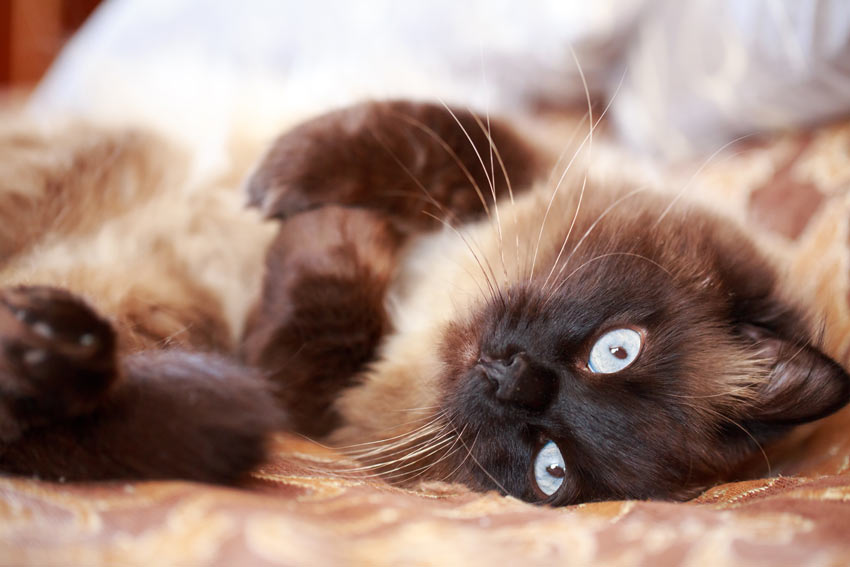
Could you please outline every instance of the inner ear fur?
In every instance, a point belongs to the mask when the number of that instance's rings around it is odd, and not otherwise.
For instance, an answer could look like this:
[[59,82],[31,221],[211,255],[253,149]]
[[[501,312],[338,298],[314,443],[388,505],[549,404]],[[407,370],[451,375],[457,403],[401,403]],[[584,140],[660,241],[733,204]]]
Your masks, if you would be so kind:
[[756,385],[753,400],[744,419],[754,424],[761,423],[770,430],[772,426],[788,426],[816,420],[831,414],[850,402],[850,378],[844,368],[820,350],[814,343],[805,313],[777,294],[779,283],[775,268],[738,227],[716,219],[714,224],[706,227],[706,233],[711,234],[711,245],[724,295],[730,301],[728,314],[742,339],[752,347],[757,357],[765,359],[769,369],[766,377]]
[[817,420],[838,410],[850,402],[850,377],[842,367],[809,342],[784,339],[766,328],[748,324],[741,327],[743,336],[752,341],[760,357],[766,358],[770,367],[767,377],[757,387],[753,402],[747,419],[767,424],[792,425]]

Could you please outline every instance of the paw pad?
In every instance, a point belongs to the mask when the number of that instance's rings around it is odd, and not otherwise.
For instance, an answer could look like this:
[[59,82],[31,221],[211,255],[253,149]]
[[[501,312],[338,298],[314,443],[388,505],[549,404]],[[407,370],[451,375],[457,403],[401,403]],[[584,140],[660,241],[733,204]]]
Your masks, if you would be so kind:
[[115,376],[115,334],[110,324],[98,315],[83,301],[65,290],[40,286],[0,289],[0,367],[7,370],[0,374],[0,390],[34,408],[49,407],[51,413],[74,414],[91,405],[108,387]]

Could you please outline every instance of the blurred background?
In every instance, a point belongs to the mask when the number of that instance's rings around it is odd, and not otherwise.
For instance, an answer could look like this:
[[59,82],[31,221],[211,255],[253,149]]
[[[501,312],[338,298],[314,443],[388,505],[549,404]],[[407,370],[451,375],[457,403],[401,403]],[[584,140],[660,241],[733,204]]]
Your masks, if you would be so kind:
[[79,29],[102,0],[0,0],[0,89],[16,88],[25,89],[32,88],[41,78],[68,39]]
[[668,161],[704,155],[738,137],[831,121],[850,114],[850,0],[505,0],[361,0],[311,0],[0,0],[0,84],[6,92],[27,92],[38,84],[27,106],[38,116],[68,115],[112,122],[136,122],[161,130],[199,150],[209,164],[221,159],[226,143],[237,129],[270,136],[288,121],[366,98],[402,97],[439,99],[484,111],[526,113],[563,108],[585,108],[585,82],[599,112],[610,104],[609,121],[620,142],[641,153]]

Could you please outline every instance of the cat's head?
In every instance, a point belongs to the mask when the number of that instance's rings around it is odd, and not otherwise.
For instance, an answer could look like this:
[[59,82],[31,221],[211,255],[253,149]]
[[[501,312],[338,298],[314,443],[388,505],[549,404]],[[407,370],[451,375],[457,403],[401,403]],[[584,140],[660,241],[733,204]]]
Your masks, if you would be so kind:
[[[480,489],[496,489],[525,500],[562,504],[611,498],[685,498],[725,476],[789,426],[821,418],[845,404],[850,396],[850,380],[844,370],[816,348],[805,317],[779,295],[774,269],[734,225],[699,210],[675,207],[667,210],[669,199],[643,194],[607,193],[589,187],[577,215],[575,197],[554,206],[543,230],[540,198],[503,209],[501,237],[486,222],[463,238],[457,254],[468,256],[466,265],[444,249],[437,254],[458,267],[448,277],[435,268],[415,292],[433,295],[425,304],[441,322],[435,335],[405,338],[403,322],[398,346],[389,341],[387,357],[411,356],[418,341],[434,340],[431,365],[393,377],[396,395],[383,395],[383,419],[399,419],[404,405],[431,403],[442,427],[433,434],[443,447],[428,453],[428,442],[410,447],[422,453],[410,478],[450,478]],[[361,397],[382,388],[380,375],[360,388]],[[439,295],[448,297],[449,310],[441,315]]]

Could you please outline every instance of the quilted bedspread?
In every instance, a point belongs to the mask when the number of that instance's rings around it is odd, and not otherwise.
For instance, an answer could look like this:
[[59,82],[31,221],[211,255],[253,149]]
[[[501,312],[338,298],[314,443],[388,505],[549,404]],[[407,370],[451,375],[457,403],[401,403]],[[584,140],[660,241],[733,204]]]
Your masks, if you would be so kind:
[[[244,564],[305,565],[368,565],[379,564],[472,565],[556,564],[561,565],[850,565],[850,407],[824,420],[801,428],[754,460],[752,469],[760,478],[716,486],[686,503],[632,501],[593,503],[552,510],[494,494],[474,494],[456,486],[433,483],[411,490],[393,487],[373,478],[345,473],[341,455],[304,439],[280,434],[274,441],[272,460],[255,472],[249,485],[233,489],[178,482],[74,484],[50,483],[24,478],[0,478],[0,564],[163,565]],[[745,222],[787,268],[788,288],[819,311],[825,328],[824,349],[847,367],[850,363],[850,301],[848,244],[850,213],[850,121],[811,132],[785,134],[768,141],[749,142],[709,162],[693,176],[699,164],[681,169],[682,183],[690,183],[689,192]]]

